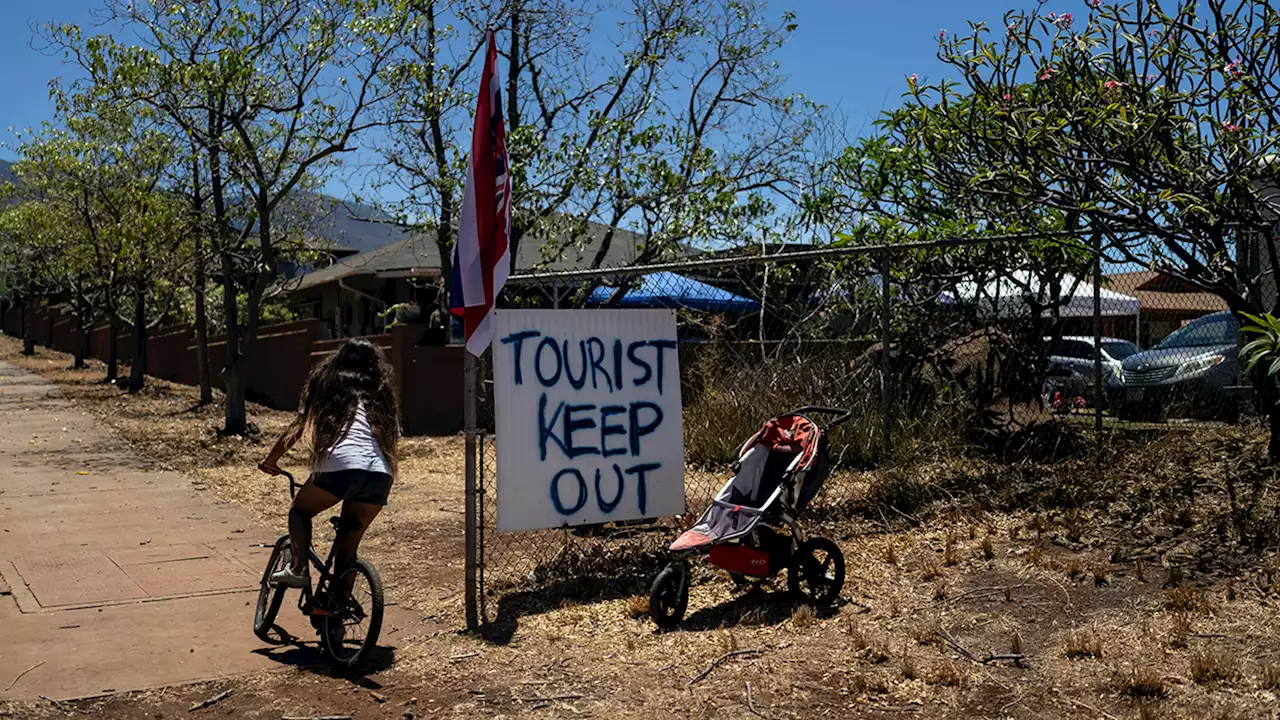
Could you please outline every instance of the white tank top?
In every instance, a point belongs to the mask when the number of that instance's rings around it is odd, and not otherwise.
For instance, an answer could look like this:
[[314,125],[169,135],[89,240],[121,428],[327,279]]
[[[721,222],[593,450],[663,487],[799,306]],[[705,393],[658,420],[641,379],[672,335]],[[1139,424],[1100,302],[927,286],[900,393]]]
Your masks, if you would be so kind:
[[362,402],[357,405],[353,419],[348,427],[329,450],[317,457],[312,471],[316,473],[326,473],[344,470],[361,470],[391,474],[388,463],[378,443],[374,437]]

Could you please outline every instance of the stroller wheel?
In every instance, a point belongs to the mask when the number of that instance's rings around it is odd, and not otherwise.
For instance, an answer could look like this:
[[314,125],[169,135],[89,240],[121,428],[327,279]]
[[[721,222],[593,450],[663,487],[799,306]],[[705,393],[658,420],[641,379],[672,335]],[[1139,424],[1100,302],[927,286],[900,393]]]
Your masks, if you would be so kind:
[[813,537],[800,545],[793,555],[788,570],[788,584],[790,592],[798,599],[815,607],[829,606],[838,598],[844,584],[845,568],[843,554],[834,542],[825,538]]
[[664,629],[673,629],[680,623],[687,608],[690,572],[686,564],[680,561],[674,561],[661,571],[652,585],[649,608],[651,617],[657,626]]

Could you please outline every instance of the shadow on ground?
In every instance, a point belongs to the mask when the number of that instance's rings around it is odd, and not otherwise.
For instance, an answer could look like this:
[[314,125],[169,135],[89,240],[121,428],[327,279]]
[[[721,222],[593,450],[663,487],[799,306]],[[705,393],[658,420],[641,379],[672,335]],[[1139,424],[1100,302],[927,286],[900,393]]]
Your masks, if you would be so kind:
[[376,646],[357,668],[346,668],[335,665],[317,642],[305,641],[292,636],[277,626],[275,630],[280,640],[272,647],[258,649],[253,652],[277,663],[324,676],[346,679],[366,689],[377,690],[382,685],[367,677],[390,669],[395,663],[395,648]]

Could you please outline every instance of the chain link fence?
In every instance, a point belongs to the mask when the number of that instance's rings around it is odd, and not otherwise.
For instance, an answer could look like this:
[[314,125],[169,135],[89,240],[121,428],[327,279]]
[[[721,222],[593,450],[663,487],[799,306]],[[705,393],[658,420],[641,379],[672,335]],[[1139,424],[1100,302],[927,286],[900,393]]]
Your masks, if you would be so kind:
[[1219,299],[1161,273],[1121,267],[1104,274],[1093,254],[1030,255],[1024,238],[987,238],[876,248],[797,248],[772,256],[712,252],[661,265],[515,276],[506,287],[507,306],[535,308],[661,307],[677,309],[684,422],[686,516],[678,518],[514,533],[497,532],[497,466],[490,362],[483,358],[477,366],[473,535],[473,622],[494,623],[532,595],[547,600],[581,593],[629,595],[639,593],[666,560],[666,547],[704,510],[727,479],[741,445],[770,418],[806,404],[849,408],[854,418],[831,437],[832,475],[804,518],[817,530],[843,522],[869,490],[859,479],[863,470],[909,467],[915,458],[965,454],[979,445],[1013,460],[1032,445],[1011,439],[1039,428],[1074,422],[1092,443],[1104,443],[1110,429],[1130,425],[1237,422],[1249,407],[1249,389],[1237,378],[1236,321]]

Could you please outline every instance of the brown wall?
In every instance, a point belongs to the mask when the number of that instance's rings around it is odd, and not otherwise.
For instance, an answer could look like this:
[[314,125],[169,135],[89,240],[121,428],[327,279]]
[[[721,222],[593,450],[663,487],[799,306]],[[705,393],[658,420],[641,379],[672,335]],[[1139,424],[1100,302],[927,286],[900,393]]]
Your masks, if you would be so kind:
[[[462,369],[464,349],[460,346],[419,346],[425,329],[420,326],[401,326],[389,333],[365,338],[382,348],[397,374],[404,430],[408,434],[449,435],[461,431],[463,423]],[[247,366],[248,398],[275,409],[296,409],[305,380],[314,364],[333,352],[347,340],[328,340],[329,328],[322,320],[310,320],[261,328],[259,338],[244,360]],[[180,325],[155,329],[149,333],[146,358],[148,375],[188,385],[198,384],[197,353],[192,327]],[[28,325],[38,345],[52,341],[55,350],[71,353],[75,348],[74,318],[59,308],[32,308],[28,310]],[[225,364],[225,335],[209,337],[209,363],[214,387],[223,387],[219,372]],[[90,330],[90,356],[107,361],[110,328],[102,322]],[[129,363],[133,354],[132,329],[124,325],[118,333],[118,356],[121,363]],[[14,308],[3,313],[4,332],[17,337],[21,331],[21,310]]]
[[418,345],[426,330],[425,326],[410,326],[393,327],[390,335],[391,345],[388,358],[396,369],[400,398],[402,423],[406,434],[450,435],[463,430],[463,371],[464,347],[458,346]]

